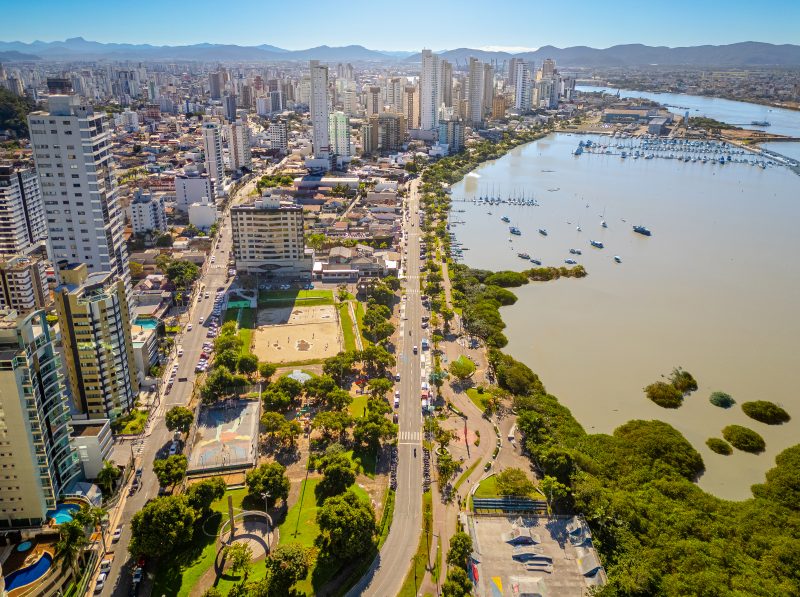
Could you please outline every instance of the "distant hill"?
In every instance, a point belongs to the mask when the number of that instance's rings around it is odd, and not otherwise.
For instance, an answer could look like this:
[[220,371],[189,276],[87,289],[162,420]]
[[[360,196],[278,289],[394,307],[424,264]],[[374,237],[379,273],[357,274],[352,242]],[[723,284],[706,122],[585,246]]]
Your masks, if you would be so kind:
[[21,52],[14,50],[8,51],[0,51],[0,62],[25,61],[42,60],[39,56],[31,54]]
[[[501,61],[516,57],[540,62],[546,58],[553,58],[561,66],[641,66],[645,65],[728,66],[800,66],[800,46],[787,44],[777,45],[759,42],[743,42],[734,44],[715,46],[710,45],[672,48],[661,46],[655,47],[638,44],[619,45],[604,49],[598,49],[582,46],[559,48],[552,46],[544,46],[533,52],[514,54],[503,52],[488,52],[466,48],[444,51],[440,55],[450,61],[464,63],[471,55],[483,61]],[[405,60],[409,62],[418,62],[422,59],[418,53]]]
[[[322,46],[301,50],[288,50],[267,44],[252,46],[206,43],[176,46],[157,46],[145,44],[100,43],[77,37],[62,41],[46,42],[0,42],[0,60],[104,60],[185,60],[216,61],[302,61],[313,59],[330,62],[343,61],[403,61],[411,63],[420,61],[420,53],[372,50],[357,44],[341,47]],[[603,49],[578,46],[563,48],[544,46],[533,52],[515,54],[467,48],[459,48],[437,53],[452,62],[463,64],[472,56],[484,61],[506,61],[514,56],[538,62],[551,57],[561,66],[641,66],[645,65],[745,67],[764,66],[800,66],[800,45],[780,45],[758,42],[743,42],[719,46],[708,45],[689,47],[655,47],[638,44],[619,45]]]

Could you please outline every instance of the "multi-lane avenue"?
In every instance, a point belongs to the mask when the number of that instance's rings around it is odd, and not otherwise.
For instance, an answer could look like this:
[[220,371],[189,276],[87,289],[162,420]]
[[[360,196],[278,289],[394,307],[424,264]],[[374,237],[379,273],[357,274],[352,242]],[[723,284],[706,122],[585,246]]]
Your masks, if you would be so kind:
[[[363,595],[381,597],[393,596],[398,594],[418,545],[422,524],[422,418],[421,403],[422,359],[430,357],[421,348],[424,331],[421,326],[423,311],[420,288],[419,259],[420,233],[418,214],[419,202],[417,192],[419,180],[415,180],[411,185],[407,206],[410,216],[403,225],[408,233],[405,263],[405,298],[401,303],[397,351],[397,370],[400,375],[399,388],[400,392],[397,484],[393,520],[389,535],[370,570],[349,593],[348,597]],[[418,347],[418,353],[414,355],[413,346]]]

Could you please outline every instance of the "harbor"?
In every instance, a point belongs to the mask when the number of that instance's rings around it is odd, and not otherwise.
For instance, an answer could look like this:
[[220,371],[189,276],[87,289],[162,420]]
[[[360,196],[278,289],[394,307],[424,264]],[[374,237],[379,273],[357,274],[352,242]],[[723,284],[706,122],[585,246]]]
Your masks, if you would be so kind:
[[[513,150],[498,160],[485,163],[452,187],[453,207],[450,228],[455,258],[472,267],[495,270],[581,264],[589,274],[583,279],[531,284],[513,290],[520,300],[502,310],[510,354],[528,364],[590,432],[610,433],[618,425],[633,418],[665,420],[681,431],[702,454],[708,468],[698,483],[723,498],[743,499],[750,495],[750,484],[762,481],[777,452],[797,441],[798,418],[780,427],[768,427],[746,418],[740,410],[721,411],[707,402],[711,391],[728,391],[739,402],[766,398],[781,404],[791,413],[800,413],[800,401],[787,383],[797,366],[795,346],[800,324],[794,312],[800,301],[800,265],[792,258],[800,249],[795,223],[800,215],[800,179],[786,168],[753,166],[728,147],[709,145],[710,153],[695,151],[698,162],[641,157],[646,139],[619,139],[598,135],[555,134]],[[679,365],[692,372],[701,386],[679,410],[667,411],[646,400],[641,389]],[[704,441],[731,423],[748,425],[766,436],[768,449],[760,457],[738,452],[724,458],[709,451]],[[573,153],[581,141],[599,145],[626,145],[625,152],[640,150],[639,159],[599,152],[576,158]],[[502,200],[523,195],[538,205],[510,205]],[[712,165],[710,156],[725,156],[725,164]],[[509,226],[518,228],[521,235],[511,235]]]

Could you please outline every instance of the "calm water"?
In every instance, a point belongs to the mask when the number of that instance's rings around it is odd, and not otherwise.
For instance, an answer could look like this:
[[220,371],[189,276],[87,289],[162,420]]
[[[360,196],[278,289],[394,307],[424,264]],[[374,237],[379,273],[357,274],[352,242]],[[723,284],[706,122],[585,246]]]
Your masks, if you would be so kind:
[[[541,207],[482,206],[454,201],[452,219],[466,221],[451,228],[469,251],[464,253],[467,265],[490,269],[521,269],[532,266],[515,255],[524,250],[548,265],[562,265],[570,257],[587,267],[588,278],[531,284],[515,290],[521,300],[501,313],[507,325],[508,352],[530,365],[589,431],[606,432],[633,418],[662,419],[676,426],[703,455],[708,469],[699,484],[718,495],[736,500],[748,497],[750,484],[761,481],[779,451],[800,440],[800,399],[791,380],[800,365],[797,349],[800,321],[795,311],[800,302],[800,236],[797,230],[800,213],[800,177],[783,168],[762,169],[740,164],[717,165],[660,160],[623,160],[615,156],[570,154],[580,140],[590,136],[558,135],[518,148],[496,162],[484,164],[453,188],[453,199],[488,193],[535,195]],[[642,388],[673,368],[681,365],[696,376],[701,388],[677,411],[664,410],[645,399]],[[738,402],[765,398],[783,404],[795,418],[790,424],[773,428],[746,418],[738,407],[727,411],[712,406],[707,398],[715,389],[730,392]],[[740,452],[726,458],[709,452],[704,442],[730,423],[746,424],[764,435],[768,450],[758,457]],[[505,214],[524,234],[509,241],[508,225],[499,220]],[[644,224],[654,232],[651,238],[632,233],[631,224]],[[603,241],[606,249],[591,248],[589,239]],[[569,255],[569,248],[581,249],[582,256]],[[549,230],[547,238],[537,233],[538,227]],[[608,222],[608,229],[601,228],[601,216]],[[613,261],[614,254],[622,257],[622,265]]]
[[[739,125],[743,128],[763,130],[772,133],[794,137],[800,137],[800,112],[749,103],[717,98],[680,94],[646,92],[622,89],[618,91],[622,97],[646,98],[663,104],[673,112],[682,116],[688,108],[690,116],[706,116],[726,123]],[[800,143],[790,142],[777,142],[763,145],[774,151],[795,159],[800,159]],[[616,94],[618,89],[587,86],[577,86],[578,91],[601,91]],[[766,128],[749,125],[754,121],[768,121],[772,125]]]

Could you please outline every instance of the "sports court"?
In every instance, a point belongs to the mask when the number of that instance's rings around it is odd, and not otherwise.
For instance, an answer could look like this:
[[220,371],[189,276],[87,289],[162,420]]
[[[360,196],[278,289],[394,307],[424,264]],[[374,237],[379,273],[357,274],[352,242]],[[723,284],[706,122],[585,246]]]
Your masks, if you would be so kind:
[[257,457],[257,447],[260,413],[260,401],[227,400],[211,407],[201,406],[189,460],[188,472],[193,473],[249,467],[255,464]]
[[288,306],[264,308],[259,309],[256,326],[253,336],[253,351],[262,362],[281,363],[324,359],[337,354],[343,349],[343,339],[340,329],[337,309],[332,305],[320,305],[316,306]]

